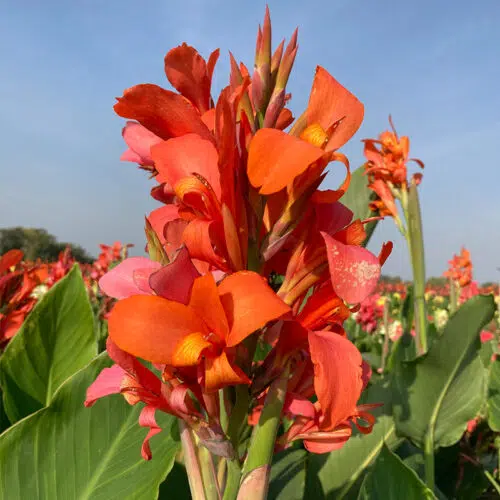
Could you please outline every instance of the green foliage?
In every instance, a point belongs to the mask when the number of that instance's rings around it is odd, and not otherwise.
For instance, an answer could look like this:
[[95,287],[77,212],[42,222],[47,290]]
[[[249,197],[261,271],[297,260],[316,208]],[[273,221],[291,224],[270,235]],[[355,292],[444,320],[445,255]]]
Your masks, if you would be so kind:
[[435,447],[449,446],[459,440],[464,431],[468,421],[476,416],[480,409],[484,399],[484,367],[478,355],[480,347],[479,332],[492,318],[495,310],[493,298],[489,296],[477,296],[465,303],[450,319],[441,337],[434,342],[427,355],[407,363],[401,362],[395,364],[393,375],[394,398],[393,402],[394,416],[398,433],[408,437],[422,448],[425,440],[431,437]]
[[406,466],[398,456],[394,454],[384,445],[382,448],[373,468],[364,480],[357,500],[402,500],[413,500],[432,499],[436,498],[430,489],[423,483],[412,469]]
[[164,430],[150,441],[154,460],[147,462],[141,456],[140,449],[147,430],[137,425],[141,405],[130,407],[120,395],[107,397],[99,401],[92,408],[85,408],[83,403],[87,389],[102,369],[112,364],[107,355],[102,354],[89,365],[72,376],[59,388],[49,405],[15,424],[0,436],[0,498],[19,500],[34,498],[38,500],[63,500],[157,499],[159,486],[172,467],[179,448],[178,435],[172,428],[175,419],[164,414],[158,415],[158,422]]
[[94,334],[94,321],[91,308],[79,267],[75,265],[68,275],[47,292],[26,319],[20,330],[8,345],[0,360],[0,382],[2,387],[5,411],[12,423],[48,405],[54,394],[63,382],[95,357],[97,353],[97,346]]
[[268,498],[270,500],[300,500],[303,498],[306,479],[306,468],[307,452],[302,449],[294,449],[292,448],[276,455],[273,460]]
[[488,422],[490,427],[493,431],[500,432],[500,359],[497,359],[491,363],[489,373],[488,394],[488,398],[487,402],[488,406]]
[[13,227],[9,228],[0,229],[0,255],[1,255],[12,249],[21,249],[24,253],[25,259],[31,261],[38,259],[45,261],[54,261],[58,259],[59,253],[63,251],[69,246],[73,257],[79,262],[84,263],[90,263],[95,259],[90,255],[79,245],[63,242],[58,242],[55,236],[49,233],[44,229],[36,228]]

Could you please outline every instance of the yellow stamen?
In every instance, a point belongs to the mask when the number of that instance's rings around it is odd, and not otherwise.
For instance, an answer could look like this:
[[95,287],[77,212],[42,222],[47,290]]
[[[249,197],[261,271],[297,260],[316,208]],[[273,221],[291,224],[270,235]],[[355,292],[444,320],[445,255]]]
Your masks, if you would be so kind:
[[310,125],[301,133],[300,138],[319,148],[324,148],[328,142],[329,138],[325,130],[317,123],[315,123]]

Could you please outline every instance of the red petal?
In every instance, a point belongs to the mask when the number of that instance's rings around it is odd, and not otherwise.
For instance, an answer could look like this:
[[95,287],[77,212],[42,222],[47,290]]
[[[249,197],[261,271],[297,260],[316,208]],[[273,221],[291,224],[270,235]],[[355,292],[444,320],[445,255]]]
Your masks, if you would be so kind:
[[22,251],[17,249],[13,249],[8,251],[0,257],[0,275],[6,271],[11,267],[15,266],[22,261],[24,255]]
[[331,332],[311,332],[309,334],[309,343],[312,361],[314,365],[314,383],[315,391],[319,401],[323,418],[320,424],[322,430],[334,430],[341,423],[356,413],[356,404],[360,396],[363,387],[362,372],[362,358],[360,352],[347,338]]
[[211,140],[211,134],[203,122],[197,110],[182,96],[153,84],[141,84],[127,89],[114,107],[115,112],[121,117],[136,120],[148,130],[163,139],[168,139],[172,137],[178,137],[190,133],[195,133],[204,138]]
[[217,151],[211,142],[203,139],[199,136],[194,134],[187,134],[183,136],[168,140],[156,145],[151,148],[152,157],[156,168],[159,173],[156,179],[160,182],[166,182],[175,188],[176,184],[181,180],[194,174],[199,174],[208,182],[219,200],[221,195],[220,179],[219,172]]
[[197,107],[201,114],[208,110],[210,103],[210,92],[211,80],[208,74],[206,62],[196,49],[184,43],[182,45],[170,50],[165,57],[165,73],[172,86],[193,103]]
[[192,287],[195,280],[200,275],[192,263],[189,253],[184,246],[179,252],[173,262],[161,268],[150,276],[149,281],[151,287],[158,296],[184,304],[188,303]]
[[320,432],[312,433],[305,439],[303,441],[304,446],[309,452],[318,454],[327,453],[342,448],[344,444],[348,441],[352,434],[352,430],[350,426],[346,425],[342,425],[336,430],[329,432]]
[[339,297],[352,304],[362,302],[366,297],[372,293],[376,286],[380,275],[380,264],[378,259],[370,252],[364,248],[350,245],[345,245],[322,231],[322,234],[326,245],[330,274],[333,288]]
[[145,406],[142,410],[139,417],[139,425],[143,427],[149,427],[149,431],[144,440],[142,445],[141,450],[142,457],[146,460],[150,460],[152,457],[149,441],[155,435],[161,432],[161,429],[156,422],[155,418],[155,414],[156,408],[149,406]]

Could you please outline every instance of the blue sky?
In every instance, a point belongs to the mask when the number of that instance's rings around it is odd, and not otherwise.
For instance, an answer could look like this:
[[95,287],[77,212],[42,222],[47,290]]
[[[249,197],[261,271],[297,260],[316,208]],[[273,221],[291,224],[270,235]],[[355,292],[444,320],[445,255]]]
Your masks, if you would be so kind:
[[[220,47],[222,56],[216,70],[214,85],[216,93],[226,84],[228,76],[228,49],[248,65],[252,64],[256,30],[263,17],[265,2],[207,0],[159,1],[22,1],[7,0],[0,5],[0,132],[2,151],[0,174],[0,227],[19,225],[46,228],[61,240],[79,243],[96,255],[98,243],[118,240],[135,243],[138,254],[144,245],[143,218],[156,205],[149,196],[150,180],[132,164],[118,161],[124,147],[121,136],[122,120],[111,111],[115,99],[125,88],[144,81],[167,85],[163,70],[163,57],[169,49],[185,41],[207,56],[213,48]],[[299,51],[289,87],[293,96],[291,107],[297,116],[306,104],[316,64],[324,66],[365,104],[365,120],[360,130],[344,150],[354,167],[363,163],[361,138],[373,137],[387,127],[387,115],[392,114],[399,133],[411,137],[411,153],[427,164],[421,189],[428,275],[441,275],[449,259],[464,243],[471,251],[477,280],[498,280],[500,261],[500,164],[497,153],[500,136],[500,1],[494,0],[475,2],[456,0],[402,2],[393,0],[270,1],[275,43],[299,26]],[[410,277],[404,244],[390,221],[383,221],[370,245],[375,251],[385,239],[394,239],[396,248],[384,271]]]

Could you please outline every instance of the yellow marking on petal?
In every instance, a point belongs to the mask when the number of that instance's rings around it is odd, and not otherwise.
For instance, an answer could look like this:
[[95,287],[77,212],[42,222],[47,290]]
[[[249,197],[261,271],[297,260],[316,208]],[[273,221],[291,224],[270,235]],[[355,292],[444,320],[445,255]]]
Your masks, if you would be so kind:
[[329,139],[327,132],[319,124],[315,123],[310,125],[301,133],[300,138],[319,148],[324,148],[326,145]]
[[181,340],[177,346],[172,357],[172,366],[193,366],[198,364],[200,356],[204,350],[212,346],[212,343],[207,340],[201,332],[195,332],[188,335]]

